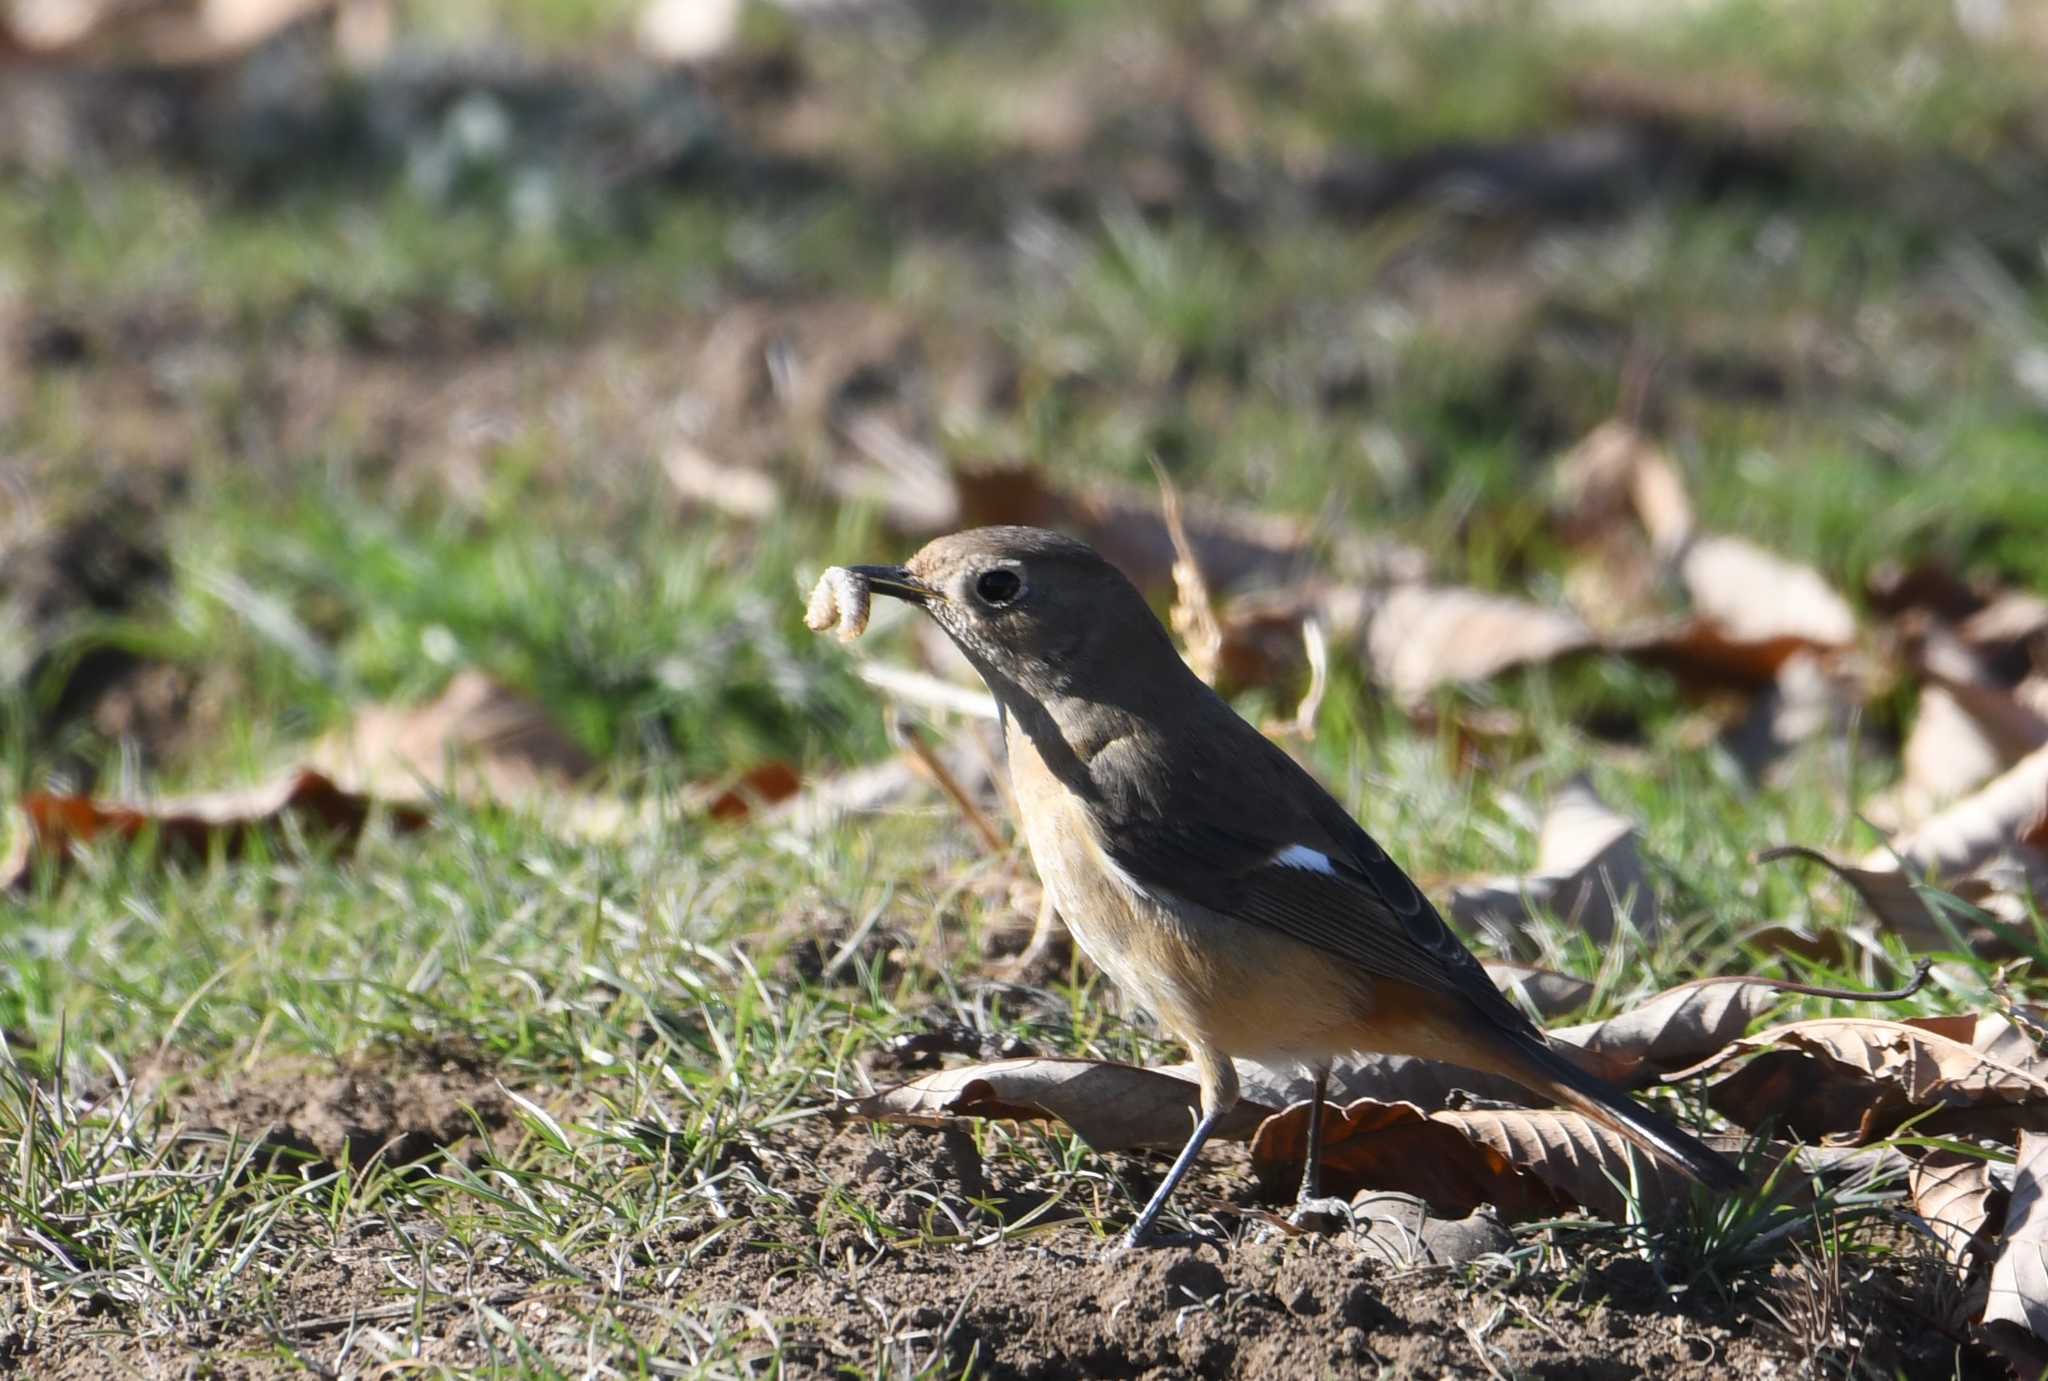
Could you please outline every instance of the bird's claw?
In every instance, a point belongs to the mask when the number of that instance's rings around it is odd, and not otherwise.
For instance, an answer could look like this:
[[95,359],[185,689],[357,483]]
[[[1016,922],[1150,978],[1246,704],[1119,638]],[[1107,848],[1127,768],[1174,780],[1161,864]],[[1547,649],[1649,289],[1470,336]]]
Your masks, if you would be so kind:
[[1155,1230],[1142,1237],[1128,1231],[1115,1238],[1100,1251],[1100,1259],[1105,1262],[1115,1261],[1135,1252],[1166,1248],[1193,1248],[1224,1245],[1222,1239],[1213,1235],[1199,1232],[1163,1232]]
[[1301,1198],[1287,1220],[1291,1225],[1303,1231],[1321,1234],[1336,1234],[1344,1231],[1354,1225],[1354,1217],[1349,1201],[1336,1197]]

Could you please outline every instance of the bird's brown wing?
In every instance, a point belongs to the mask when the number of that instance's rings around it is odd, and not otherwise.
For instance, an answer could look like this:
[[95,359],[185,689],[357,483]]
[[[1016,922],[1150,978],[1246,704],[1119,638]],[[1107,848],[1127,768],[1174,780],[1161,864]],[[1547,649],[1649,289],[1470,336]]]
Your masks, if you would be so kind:
[[1363,829],[1337,810],[1344,831],[1333,829],[1334,821],[1314,821],[1315,827],[1275,833],[1255,828],[1172,821],[1126,822],[1107,847],[1111,856],[1137,886],[1180,898],[1234,919],[1268,928],[1357,966],[1369,975],[1411,983],[1430,991],[1462,996],[1511,1032],[1528,1029],[1527,1019],[1505,997],[1419,889]]

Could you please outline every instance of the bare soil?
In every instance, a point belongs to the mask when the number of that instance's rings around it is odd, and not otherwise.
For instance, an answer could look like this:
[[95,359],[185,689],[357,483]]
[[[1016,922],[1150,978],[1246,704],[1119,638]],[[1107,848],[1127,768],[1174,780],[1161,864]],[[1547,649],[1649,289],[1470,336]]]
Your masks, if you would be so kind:
[[[1911,1260],[1859,1277],[1825,1318],[1800,1310],[1786,1269],[1744,1280],[1733,1294],[1673,1288],[1648,1261],[1609,1252],[1585,1270],[1493,1259],[1464,1267],[1395,1269],[1344,1239],[1260,1232],[1258,1209],[1245,1206],[1239,1241],[1106,1255],[1104,1241],[1044,1190],[1005,1181],[963,1133],[895,1132],[818,1121],[732,1159],[732,1219],[696,1222],[640,1254],[623,1293],[603,1288],[603,1262],[580,1285],[518,1254],[452,1255],[433,1242],[439,1226],[370,1217],[343,1232],[233,1326],[198,1325],[175,1336],[135,1336],[110,1307],[86,1304],[64,1319],[0,1336],[0,1371],[52,1378],[189,1375],[196,1364],[209,1376],[347,1375],[372,1364],[364,1330],[409,1331],[416,1313],[392,1263],[422,1261],[454,1299],[422,1312],[421,1360],[461,1368],[504,1357],[506,1322],[560,1366],[585,1358],[593,1317],[609,1317],[659,1355],[675,1355],[694,1321],[764,1319],[783,1343],[785,1375],[833,1375],[873,1365],[879,1346],[895,1368],[930,1364],[995,1378],[1392,1376],[1658,1378],[1846,1374],[1827,1337],[1867,1340],[1866,1373],[1912,1377],[2002,1375],[1982,1354],[1962,1353],[1926,1311],[1939,1307]],[[184,1106],[330,1159],[402,1154],[458,1140],[468,1106],[502,1118],[502,1096],[450,1070],[325,1076],[293,1089],[262,1081],[213,1100],[194,1089]],[[839,1193],[920,1236],[958,1218],[960,1244],[901,1248],[849,1229],[827,1239],[806,1265],[788,1249],[790,1222],[748,1215],[748,1184],[793,1198],[802,1218]],[[1250,1198],[1240,1151],[1203,1168],[1194,1196],[1231,1222],[1230,1201]],[[1158,1165],[1117,1158],[1108,1165],[1143,1193]],[[989,1229],[1033,1220],[1005,1239]]]

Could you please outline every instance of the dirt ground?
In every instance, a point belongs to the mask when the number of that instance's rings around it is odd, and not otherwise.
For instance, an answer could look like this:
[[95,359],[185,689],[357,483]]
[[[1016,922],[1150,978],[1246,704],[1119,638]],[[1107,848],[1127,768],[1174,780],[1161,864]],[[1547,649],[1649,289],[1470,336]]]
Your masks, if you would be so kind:
[[[690,1322],[746,1315],[763,1347],[779,1339],[785,1375],[841,1375],[882,1353],[907,1375],[927,1366],[997,1378],[1365,1375],[1582,1378],[1842,1375],[1843,1356],[1824,1336],[1906,1310],[1929,1326],[1891,1332],[1898,1350],[1858,1357],[1868,1375],[1957,1376],[1956,1344],[1926,1311],[1940,1306],[1912,1261],[1863,1277],[1816,1313],[1784,1266],[1734,1302],[1712,1289],[1675,1289],[1650,1262],[1611,1250],[1585,1268],[1558,1264],[1581,1250],[1563,1235],[1564,1255],[1520,1250],[1452,1267],[1394,1267],[1358,1238],[1288,1234],[1254,1203],[1240,1148],[1222,1148],[1190,1186],[1232,1231],[1232,1241],[1118,1253],[1058,1208],[1026,1226],[1050,1198],[991,1169],[965,1134],[834,1126],[822,1119],[794,1124],[790,1136],[734,1160],[726,1220],[645,1243],[621,1290],[604,1284],[617,1262],[579,1261],[585,1281],[500,1253],[449,1253],[435,1223],[365,1215],[244,1314],[251,1326],[150,1336],[127,1329],[111,1301],[89,1304],[51,1330],[0,1338],[0,1370],[35,1377],[353,1375],[370,1365],[379,1328],[424,1322],[415,1364],[468,1369],[499,1361],[508,1330],[557,1365],[577,1370],[594,1358],[592,1318],[604,1316],[647,1341],[688,1333]],[[232,1131],[304,1157],[311,1170],[474,1150],[468,1107],[493,1134],[504,1127],[506,1095],[451,1061],[403,1073],[363,1072],[182,1091],[175,1116],[195,1133]],[[970,1241],[902,1250],[857,1231],[827,1240],[818,1269],[794,1262],[770,1214],[750,1215],[747,1205],[777,1200],[808,1217],[828,1195],[846,1195],[906,1230],[951,1215]],[[448,1303],[420,1310],[400,1284],[405,1264],[425,1263],[452,1292]],[[1157,1163],[1112,1157],[1108,1166],[1143,1193]]]

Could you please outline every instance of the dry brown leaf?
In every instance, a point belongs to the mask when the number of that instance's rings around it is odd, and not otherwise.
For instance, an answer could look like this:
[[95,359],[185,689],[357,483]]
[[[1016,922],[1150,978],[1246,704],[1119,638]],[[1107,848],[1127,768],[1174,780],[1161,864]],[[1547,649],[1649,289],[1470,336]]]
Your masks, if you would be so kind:
[[2048,599],[2023,591],[2006,590],[1995,595],[1987,604],[1971,613],[1959,624],[1957,632],[1963,640],[1979,650],[2002,651],[2048,638]]
[[[20,803],[26,823],[13,858],[0,868],[0,890],[14,890],[31,878],[38,858],[67,859],[78,849],[103,839],[130,840],[153,833],[164,856],[204,857],[216,846],[230,856],[240,852],[256,833],[281,829],[287,822],[347,842],[360,833],[374,805],[366,795],[345,790],[320,772],[301,769],[268,783],[247,789],[141,803],[108,802],[77,795],[31,792]],[[424,814],[401,806],[389,814],[395,828],[409,831],[426,823]]]
[[312,756],[314,765],[350,787],[387,801],[423,802],[442,792],[467,800],[492,799],[515,805],[539,805],[582,783],[595,772],[596,762],[582,747],[555,726],[537,702],[473,669],[458,673],[439,698],[425,706],[375,705],[361,710],[349,727],[317,745]]
[[1632,508],[1653,536],[1665,534],[1673,547],[1694,525],[1682,482],[1655,443],[1624,421],[1610,420],[1597,427],[1557,461],[1552,473],[1553,507],[1568,539],[1579,541],[1603,538],[1624,522]]
[[1814,652],[1817,645],[1807,639],[1790,635],[1763,639],[1738,638],[1709,618],[1696,616],[1656,622],[1609,638],[1605,645],[1612,651],[1669,671],[1691,685],[1703,688],[1762,689],[1774,684],[1787,663],[1797,656]]
[[[2048,746],[2034,751],[1992,781],[1851,864],[1806,846],[1782,846],[1759,853],[1759,862],[1794,856],[1820,862],[1852,885],[1875,914],[1917,950],[1948,947],[1948,931],[1914,883],[1923,876],[1964,900],[1999,914],[2010,908],[2023,920],[2025,907],[2001,908],[2001,900],[2043,895],[2048,886]],[[1990,957],[2011,951],[2013,941],[1996,927],[1959,922],[1967,942],[1979,953]]]
[[1573,612],[1520,599],[1462,588],[1413,585],[1390,590],[1373,613],[1366,630],[1366,660],[1372,675],[1400,701],[1413,705],[1441,687],[1482,682],[1517,667],[1548,662],[1594,646],[1597,640],[1591,629]]
[[734,517],[755,521],[764,521],[774,515],[785,501],[775,477],[764,469],[720,460],[690,440],[677,440],[663,457],[663,468],[676,494],[691,506],[711,509]]
[[[1678,1172],[1659,1167],[1618,1134],[1576,1112],[1520,1109],[1484,1109],[1426,1112],[1413,1104],[1363,1099],[1325,1115],[1323,1174],[1326,1191],[1346,1197],[1370,1190],[1402,1192],[1424,1199],[1435,1212],[1458,1217],[1489,1203],[1509,1222],[1548,1217],[1577,1206],[1609,1221],[1628,1221],[1630,1208],[1627,1186],[1638,1186],[1638,1203],[1651,1210],[1686,1198],[1685,1182]],[[1276,1197],[1293,1190],[1306,1152],[1307,1104],[1298,1104],[1266,1121],[1252,1140],[1252,1166],[1264,1193]]]
[[1806,651],[1793,654],[1779,667],[1774,680],[1752,697],[1746,712],[1719,735],[1718,741],[1751,781],[1777,782],[1784,770],[1786,757],[1801,745],[1831,734],[1839,740],[1851,722],[1855,698],[1839,678],[1829,674],[1820,657]]
[[[1440,1119],[1451,1114],[1428,1114],[1414,1104],[1363,1099],[1325,1114],[1322,1169],[1324,1191],[1347,1199],[1367,1190],[1402,1192],[1419,1197],[1440,1215],[1462,1217],[1483,1204],[1493,1205],[1508,1222],[1553,1216],[1569,1208],[1574,1201],[1514,1164],[1506,1151],[1482,1143],[1463,1128]],[[1301,1103],[1264,1121],[1252,1140],[1252,1169],[1266,1198],[1279,1199],[1294,1192],[1306,1154],[1308,1107]]]
[[[1890,863],[1894,851],[1917,868],[1941,878],[1965,877],[2018,844],[2027,848],[2048,822],[2048,746],[2030,753],[1979,790],[1892,840],[1888,849],[1874,851],[1862,861],[1865,868],[1881,868]],[[2024,859],[2032,867],[2038,859]]]
[[1902,827],[1921,821],[1938,808],[1963,796],[2009,765],[1977,717],[1949,687],[1936,683],[1923,686],[1914,720],[1901,753],[1901,778],[1897,788],[1869,806],[1867,815],[1886,827]]
[[1767,687],[1788,659],[1803,651],[1838,651],[1854,644],[1858,625],[1850,605],[1813,568],[1778,556],[1743,538],[1700,531],[1679,468],[1654,441],[1623,421],[1611,421],[1600,426],[1559,462],[1556,480],[1568,536],[1598,539],[1610,553],[1585,596],[1601,611],[1617,605],[1611,585],[1636,592],[1622,604],[1638,604],[1644,585],[1640,559],[1624,550],[1618,561],[1614,555],[1623,508],[1633,508],[1654,550],[1669,564],[1693,605],[1690,617],[1617,633],[1608,643],[1615,650],[1665,665],[1694,680]]
[[[1821,851],[1790,844],[1763,851],[1756,856],[1759,863],[1798,857],[1821,864],[1850,885],[1872,913],[1914,953],[1945,951],[1956,943],[1936,906],[1922,891],[1914,878],[1896,866],[1872,867],[1844,864]],[[1967,951],[1982,958],[2004,958],[2016,954],[2016,937],[2004,933],[1998,925],[1977,923],[1963,916],[1948,916]],[[1952,880],[1941,889],[1974,906],[1984,907],[1997,899],[2002,880],[1995,877],[1972,877]]]
[[1616,1132],[1574,1111],[1534,1109],[1474,1110],[1433,1113],[1435,1119],[1458,1128],[1467,1138],[1490,1148],[1564,1198],[1609,1221],[1626,1222],[1630,1211],[1630,1185],[1636,1186],[1636,1205],[1654,1215],[1663,1207],[1689,1198],[1688,1181],[1681,1173],[1657,1163]]
[[1455,888],[1448,907],[1463,924],[1484,930],[1506,949],[1525,948],[1531,913],[1547,912],[1602,944],[1611,940],[1617,931],[1617,905],[1622,907],[1631,928],[1653,934],[1660,919],[1637,847],[1638,829],[1632,820],[1609,807],[1596,793],[1588,777],[1580,773],[1565,784],[1552,799],[1539,826],[1537,868],[1527,877],[1503,877]]
[[1975,1259],[1982,1259],[1991,1227],[2003,1220],[2009,1187],[1999,1183],[1988,1160],[1955,1152],[1936,1150],[1913,1162],[1908,1173],[1908,1188],[1913,1207],[1960,1276],[1968,1276]]
[[1989,1330],[2012,1329],[2022,1333],[2029,1358],[2041,1340],[2048,1339],[2048,1136],[2023,1131],[2019,1139],[2015,1179],[1998,1252],[1992,1267],[1984,1323]]
[[2015,688],[2004,683],[1977,648],[1967,643],[1947,626],[1918,614],[1904,621],[1907,662],[1923,684],[1918,709],[1901,756],[1903,769],[1899,784],[1868,805],[1866,814],[1891,829],[1913,824],[1962,796],[2048,743],[2048,716],[2022,699]]
[[1989,1015],[1900,1022],[1865,1018],[1827,1018],[1791,1023],[1734,1042],[1701,1063],[1668,1076],[1674,1080],[1725,1074],[1709,1089],[1709,1104],[1736,1124],[1753,1130],[1774,1119],[1802,1138],[1861,1144],[1890,1132],[1909,1119],[1926,1135],[1965,1131],[2007,1134],[2022,1127],[2048,1127],[2048,1061],[2003,1016]]
[[[1177,1148],[1185,1143],[1199,1116],[1200,1094],[1197,1082],[1164,1071],[1086,1059],[1027,1058],[996,1061],[936,1072],[850,1102],[849,1111],[872,1120],[942,1127],[961,1117],[1063,1121],[1095,1149]],[[1245,1098],[1227,1115],[1215,1135],[1236,1141],[1249,1137],[1274,1110]]]
[[1611,1081],[1625,1085],[1649,1082],[1659,1075],[1698,1062],[1741,1035],[1784,997],[1781,987],[1769,980],[1735,977],[1699,979],[1670,988],[1635,1007],[1606,1019],[1551,1030],[1552,1040],[1576,1046],[1589,1055],[1588,1067]]
[[1740,537],[1705,534],[1695,537],[1678,558],[1678,571],[1698,614],[1730,643],[1747,646],[1767,645],[1787,639],[1817,649],[1843,649],[1855,643],[1858,629],[1854,611],[1823,577],[1811,567],[1780,557]]
[[795,796],[802,787],[802,779],[795,767],[781,760],[770,760],[750,768],[728,783],[699,789],[703,812],[715,821],[742,821],[761,809],[779,805]]

